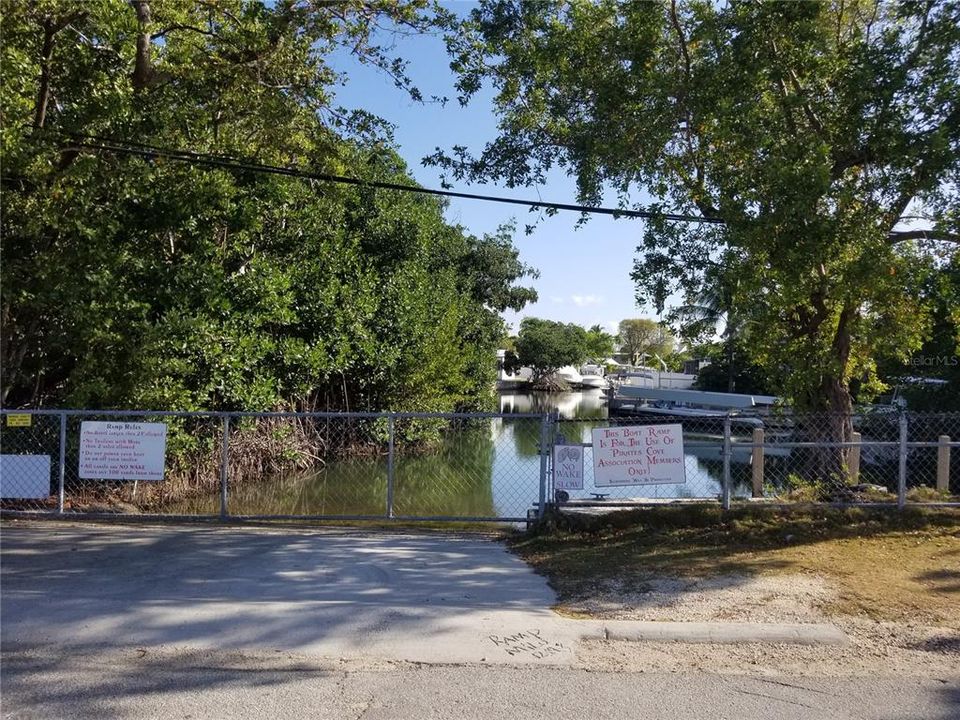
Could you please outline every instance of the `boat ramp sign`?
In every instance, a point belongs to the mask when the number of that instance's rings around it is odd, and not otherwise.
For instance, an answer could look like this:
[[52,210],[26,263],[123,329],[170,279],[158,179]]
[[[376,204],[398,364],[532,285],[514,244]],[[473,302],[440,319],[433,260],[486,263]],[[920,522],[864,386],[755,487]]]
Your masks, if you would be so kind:
[[583,460],[584,450],[581,445],[554,445],[553,469],[554,490],[584,490],[584,464]]
[[83,421],[81,425],[79,463],[79,477],[86,479],[130,480],[158,481],[163,479],[164,472],[167,426],[163,423],[140,423]]
[[662,424],[660,425],[599,428],[592,430],[594,470],[594,483],[596,487],[661,484],[682,484],[686,482],[682,424]]

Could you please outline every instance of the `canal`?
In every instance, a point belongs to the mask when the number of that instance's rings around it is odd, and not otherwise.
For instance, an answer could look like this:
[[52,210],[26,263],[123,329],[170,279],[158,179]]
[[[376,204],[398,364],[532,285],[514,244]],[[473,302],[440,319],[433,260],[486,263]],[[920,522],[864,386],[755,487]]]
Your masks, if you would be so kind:
[[[559,412],[558,430],[568,442],[590,442],[591,429],[608,425],[606,400],[598,389],[579,392],[503,394],[499,397],[501,418],[456,422],[443,432],[442,441],[428,451],[396,453],[393,507],[395,516],[523,517],[539,498],[540,459],[539,455],[540,419],[510,416],[514,414]],[[387,505],[387,456],[381,455],[332,459],[315,469],[278,475],[232,487],[229,494],[229,512],[236,515],[384,515]],[[589,497],[592,492],[610,493],[611,498],[716,498],[720,492],[722,465],[719,445],[714,448],[699,448],[685,452],[686,484],[642,486],[597,489],[593,484],[591,448],[585,451],[585,489],[571,492],[572,497]],[[188,514],[216,514],[219,510],[219,494],[211,494],[177,502],[164,511]],[[734,468],[735,495],[748,492],[748,469],[741,460]]]

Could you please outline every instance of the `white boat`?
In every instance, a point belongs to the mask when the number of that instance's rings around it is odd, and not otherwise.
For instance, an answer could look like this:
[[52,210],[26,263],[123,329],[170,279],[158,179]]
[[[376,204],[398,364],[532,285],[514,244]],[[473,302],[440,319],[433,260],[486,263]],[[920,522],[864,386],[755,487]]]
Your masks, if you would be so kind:
[[556,376],[564,380],[571,385],[578,385],[581,383],[582,377],[579,371],[575,367],[567,365],[556,371]]
[[674,373],[643,366],[620,369],[614,377],[617,385],[645,388],[674,389],[692,389],[697,376],[681,373]]
[[[689,422],[691,427],[707,433],[722,429],[726,419],[730,417],[731,423],[741,428],[770,428],[770,413],[778,398],[770,396],[688,390],[678,390],[620,385],[610,403],[611,414],[627,416],[651,422]],[[774,426],[782,425],[783,421],[776,421]]]
[[584,388],[591,389],[605,389],[610,386],[606,378],[598,375],[583,375],[581,378],[581,383]]
[[604,375],[604,369],[601,365],[587,364],[580,368],[582,387],[586,389],[605,389],[609,387],[610,383]]

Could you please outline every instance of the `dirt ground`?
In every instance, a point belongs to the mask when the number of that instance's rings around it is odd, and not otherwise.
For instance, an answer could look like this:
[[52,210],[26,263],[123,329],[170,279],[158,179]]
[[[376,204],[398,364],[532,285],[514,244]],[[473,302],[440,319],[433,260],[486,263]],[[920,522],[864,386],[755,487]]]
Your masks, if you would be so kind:
[[816,647],[789,645],[699,645],[597,641],[584,645],[582,663],[600,669],[638,671],[704,669],[728,673],[763,673],[786,676],[905,675],[960,679],[960,514],[948,512],[893,517],[846,511],[821,511],[771,516],[751,513],[729,516],[636,516],[636,521],[617,520],[616,527],[557,532],[517,542],[514,549],[547,576],[560,597],[559,612],[582,617],[676,621],[829,622],[841,628],[851,640],[849,647]]

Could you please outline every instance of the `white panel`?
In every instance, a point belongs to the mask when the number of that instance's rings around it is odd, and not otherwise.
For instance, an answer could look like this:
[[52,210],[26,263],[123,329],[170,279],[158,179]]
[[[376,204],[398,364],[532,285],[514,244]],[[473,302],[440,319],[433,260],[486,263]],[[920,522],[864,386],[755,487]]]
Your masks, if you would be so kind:
[[0,497],[10,499],[44,499],[50,496],[50,455],[0,455]]

